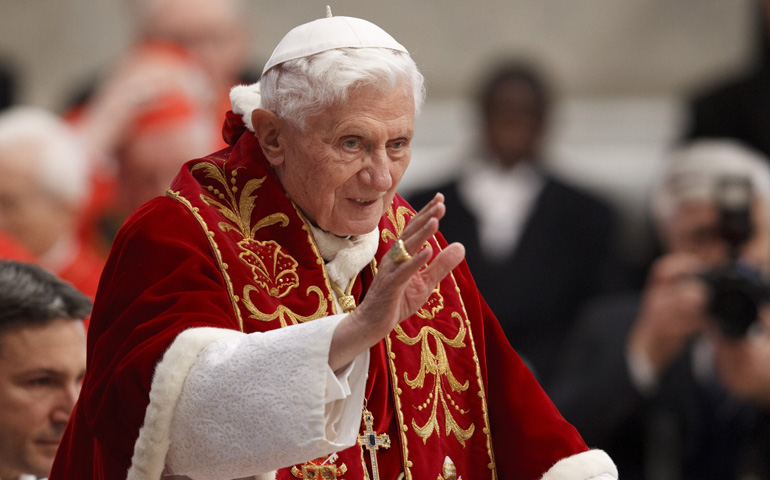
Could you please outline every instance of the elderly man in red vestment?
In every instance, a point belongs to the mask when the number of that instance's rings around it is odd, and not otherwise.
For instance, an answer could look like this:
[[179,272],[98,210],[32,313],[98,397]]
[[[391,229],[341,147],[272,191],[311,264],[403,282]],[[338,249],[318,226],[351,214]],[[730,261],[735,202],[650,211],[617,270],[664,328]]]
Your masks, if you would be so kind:
[[50,479],[298,479],[591,479],[617,479],[614,463],[601,451],[589,450],[575,429],[562,418],[509,345],[472,281],[459,244],[447,245],[437,230],[445,208],[440,194],[417,213],[394,192],[409,162],[415,119],[424,97],[423,79],[405,48],[379,27],[360,19],[330,16],[295,28],[281,41],[266,66],[260,84],[233,88],[224,134],[231,147],[186,164],[165,197],[153,199],[134,213],[117,237],[99,290],[90,330],[88,375]]

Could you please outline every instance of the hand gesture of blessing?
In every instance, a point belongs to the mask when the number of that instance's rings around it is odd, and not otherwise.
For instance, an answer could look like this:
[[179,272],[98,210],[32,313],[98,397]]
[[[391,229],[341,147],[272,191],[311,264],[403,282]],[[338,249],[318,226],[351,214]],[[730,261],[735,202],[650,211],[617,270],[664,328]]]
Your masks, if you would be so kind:
[[465,251],[461,244],[453,243],[444,249],[422,270],[433,254],[432,249],[424,244],[438,231],[439,221],[446,212],[443,194],[437,194],[409,223],[389,254],[383,257],[375,277],[365,299],[357,309],[340,322],[333,337],[328,364],[335,370],[352,361],[355,357],[381,340],[399,323],[413,314],[423,305],[441,280],[462,261]]

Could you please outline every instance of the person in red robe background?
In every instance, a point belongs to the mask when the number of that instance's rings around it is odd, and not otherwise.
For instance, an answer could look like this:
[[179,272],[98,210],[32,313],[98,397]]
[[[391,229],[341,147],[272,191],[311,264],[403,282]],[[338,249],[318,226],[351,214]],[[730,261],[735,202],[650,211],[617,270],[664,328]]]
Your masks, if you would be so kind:
[[475,288],[460,244],[447,245],[437,230],[445,208],[440,194],[417,214],[395,191],[409,162],[415,119],[424,98],[423,80],[406,49],[380,28],[362,19],[330,16],[295,28],[279,43],[258,84],[233,88],[224,132],[229,148],[186,164],[164,197],[147,202],[130,217],[115,240],[96,302],[88,342],[88,374],[56,459],[50,479],[260,478],[421,479],[617,479],[615,465],[603,451],[589,450],[576,430],[564,420],[504,338],[498,323]]
[[15,107],[0,113],[0,231],[20,244],[33,256],[34,260],[91,298],[95,296],[104,260],[99,251],[91,248],[78,235],[81,217],[90,192],[90,162],[88,154],[77,136],[62,119],[52,113],[36,107]]

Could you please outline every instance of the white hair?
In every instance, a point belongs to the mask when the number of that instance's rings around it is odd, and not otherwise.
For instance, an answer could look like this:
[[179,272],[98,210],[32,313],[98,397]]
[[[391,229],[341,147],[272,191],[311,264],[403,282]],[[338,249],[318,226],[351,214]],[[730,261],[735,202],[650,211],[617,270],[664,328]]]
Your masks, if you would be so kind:
[[663,171],[654,186],[652,197],[652,213],[656,224],[660,229],[670,220],[681,204],[688,202],[712,202],[717,200],[717,186],[720,180],[726,177],[746,177],[751,183],[753,195],[764,203],[770,216],[770,159],[734,140],[720,139],[695,141],[674,151],[669,157]]
[[41,186],[45,190],[70,205],[77,205],[84,201],[89,192],[90,165],[87,151],[74,131],[59,117],[41,108],[21,106],[12,108],[0,114],[0,150],[24,142],[39,148],[39,163],[34,166]]
[[408,86],[413,94],[415,105],[415,117],[419,113],[425,97],[424,79],[414,62],[408,54],[385,48],[343,48],[325,51],[311,56],[287,61],[266,71],[260,82],[262,108],[269,110],[286,119],[304,131],[307,118],[318,114],[331,105],[344,101],[353,87],[370,86],[389,92],[403,86]]

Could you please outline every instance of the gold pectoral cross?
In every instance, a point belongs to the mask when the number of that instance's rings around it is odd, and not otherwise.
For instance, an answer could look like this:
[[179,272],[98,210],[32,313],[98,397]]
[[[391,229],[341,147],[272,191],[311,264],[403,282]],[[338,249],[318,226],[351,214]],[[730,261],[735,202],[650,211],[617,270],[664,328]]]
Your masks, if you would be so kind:
[[376,450],[381,447],[386,449],[390,447],[391,443],[388,434],[377,434],[373,427],[373,415],[364,407],[363,414],[363,421],[366,428],[361,436],[357,437],[360,445],[369,451],[372,473],[371,480],[379,480],[379,476],[377,460]]

